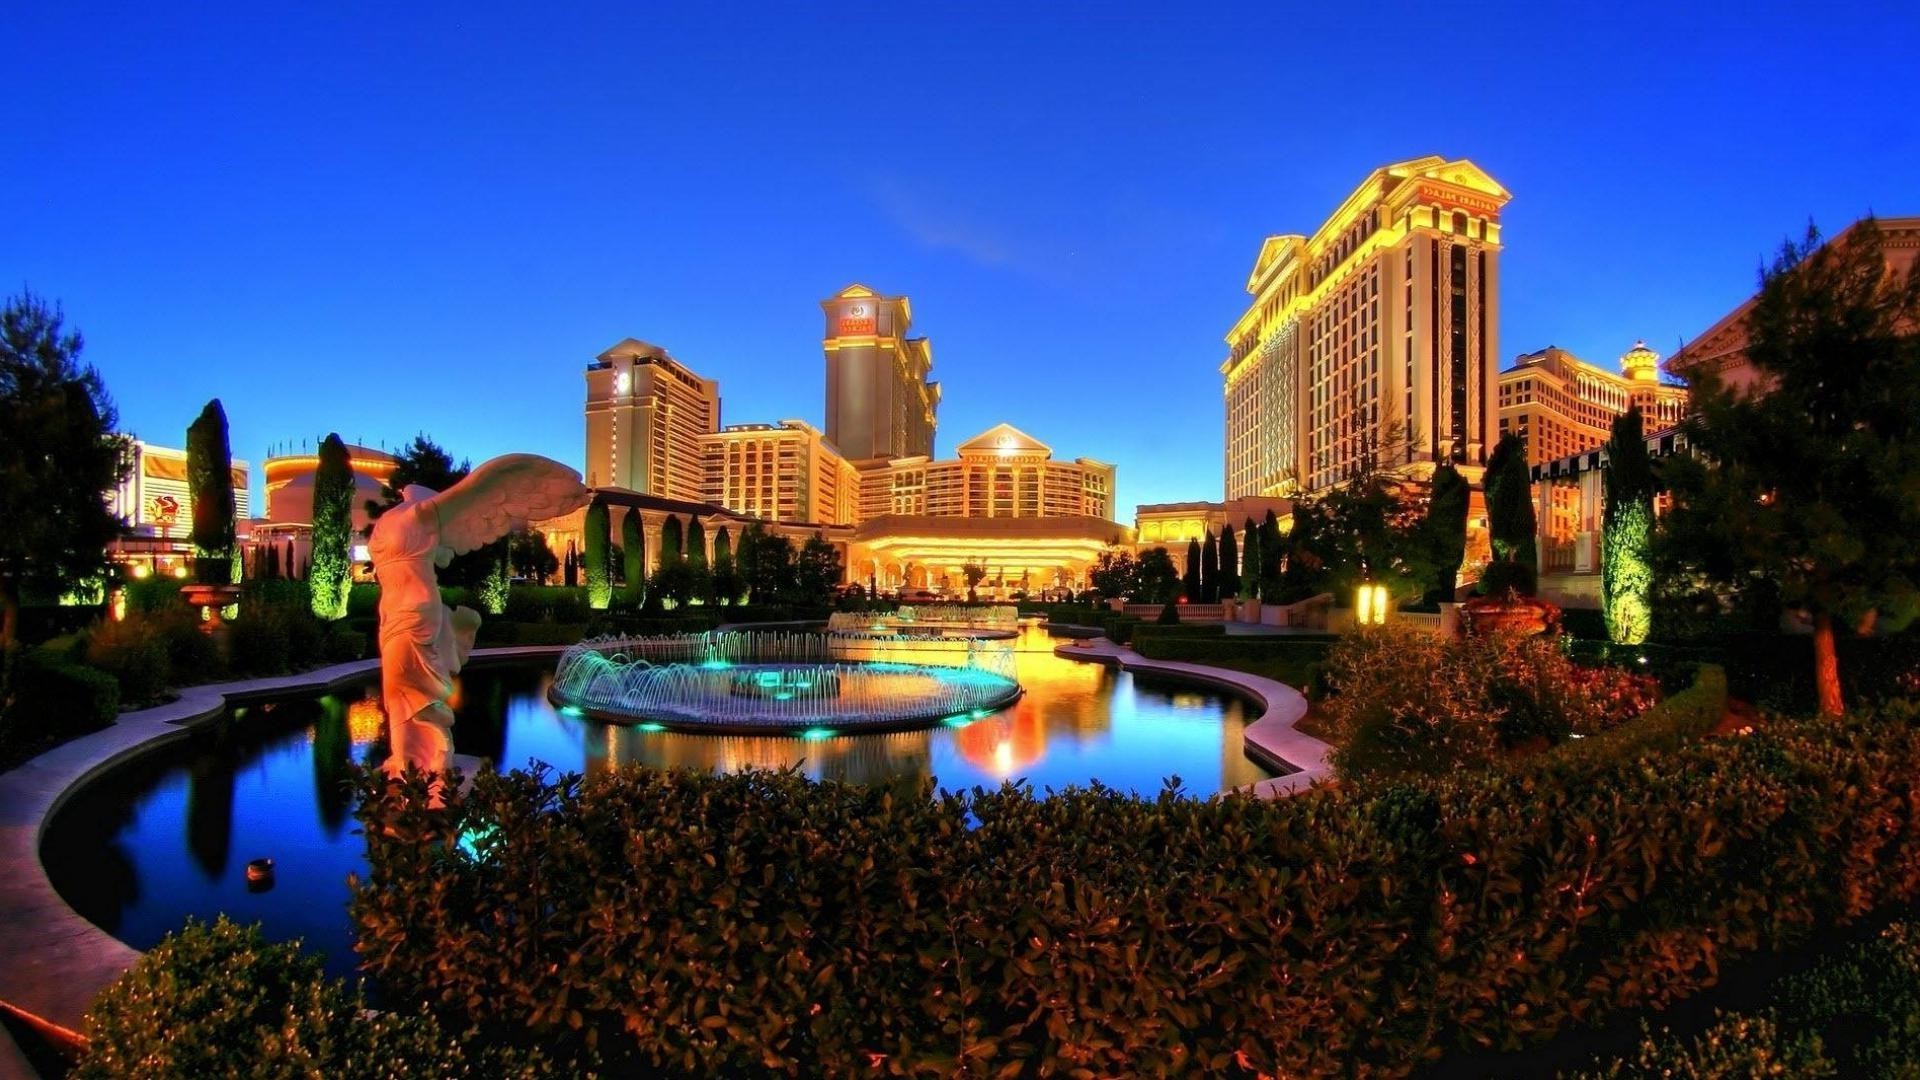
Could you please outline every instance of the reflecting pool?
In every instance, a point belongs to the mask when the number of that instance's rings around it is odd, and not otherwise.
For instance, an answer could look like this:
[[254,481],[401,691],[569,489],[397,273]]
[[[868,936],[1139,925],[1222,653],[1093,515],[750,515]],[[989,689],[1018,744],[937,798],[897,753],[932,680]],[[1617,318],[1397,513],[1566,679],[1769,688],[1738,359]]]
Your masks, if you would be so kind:
[[[83,915],[135,948],[148,948],[191,915],[208,920],[223,912],[241,922],[261,921],[273,939],[304,938],[336,974],[351,973],[346,877],[365,866],[343,781],[352,765],[384,758],[384,726],[375,680],[353,691],[233,709],[226,718],[103,777],[75,794],[48,827],[41,853],[56,888]],[[1242,731],[1251,711],[1236,699],[1055,657],[1046,631],[1027,626],[1017,641],[1016,673],[1026,693],[1010,707],[969,723],[909,732],[814,739],[683,734],[609,725],[561,714],[546,699],[552,665],[475,667],[462,677],[456,698],[455,750],[520,768],[537,761],[565,771],[595,772],[631,764],[705,768],[796,767],[810,777],[862,781],[902,775],[931,776],[945,789],[1023,780],[1039,790],[1099,781],[1150,796],[1175,774],[1187,792],[1204,796],[1269,776],[1243,754]],[[269,890],[249,891],[244,866],[259,856],[276,860],[276,880]]]

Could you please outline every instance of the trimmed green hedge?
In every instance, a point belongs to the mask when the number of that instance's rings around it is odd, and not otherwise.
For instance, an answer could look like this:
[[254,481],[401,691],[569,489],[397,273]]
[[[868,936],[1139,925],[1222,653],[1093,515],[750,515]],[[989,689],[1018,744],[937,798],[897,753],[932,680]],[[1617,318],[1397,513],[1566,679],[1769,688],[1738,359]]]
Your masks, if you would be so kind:
[[563,1048],[592,1037],[620,1069],[835,1074],[1020,1069],[1139,1075],[1257,1070],[1273,1074],[1400,1076],[1452,1049],[1519,1047],[1621,1010],[1661,1006],[1711,983],[1723,961],[1784,946],[1920,891],[1920,738],[1909,707],[1876,716],[1772,723],[1750,737],[1699,741],[1657,754],[1538,761],[1531,769],[1474,771],[1377,786],[1354,782],[1284,800],[1132,798],[1099,787],[1040,798],[1020,789],[957,795],[812,782],[792,773],[629,770],[589,778],[484,774],[443,813],[428,810],[423,779],[400,786],[363,774],[359,807],[371,871],[351,903],[363,964],[395,1000],[428,1002],[446,1024],[525,1033]]
[[439,1079],[452,1077],[533,1078],[578,1075],[574,1069],[561,1069],[540,1053],[470,1044],[449,1036],[430,1014],[370,1013],[359,991],[323,977],[319,960],[301,953],[297,944],[269,944],[255,927],[239,927],[222,917],[211,926],[192,921],[149,951],[94,1002],[86,1017],[87,1051],[70,1075],[76,1080],[200,1080],[207,1077],[306,1078],[325,1076]]
[[48,649],[29,650],[16,648],[0,659],[0,763],[0,771],[29,758],[48,747],[113,724],[120,706],[119,684],[111,674],[67,660],[60,652]]

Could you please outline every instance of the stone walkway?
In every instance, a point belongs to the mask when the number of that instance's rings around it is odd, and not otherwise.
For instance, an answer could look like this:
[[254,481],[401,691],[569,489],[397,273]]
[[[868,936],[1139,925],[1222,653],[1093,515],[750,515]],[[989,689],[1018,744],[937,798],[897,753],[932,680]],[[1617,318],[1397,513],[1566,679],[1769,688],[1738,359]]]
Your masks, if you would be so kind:
[[[42,829],[67,798],[91,778],[162,743],[185,737],[196,726],[219,717],[229,705],[294,693],[317,693],[365,680],[377,673],[378,660],[363,660],[292,675],[185,688],[173,703],[121,714],[113,726],[65,743],[0,776],[0,1001],[57,1026],[77,1031],[94,996],[129,967],[140,954],[75,913],[54,890],[38,857]],[[516,647],[475,650],[469,663],[555,656],[560,647]],[[8,1061],[0,1054],[0,1077],[6,1077]]]
[[1297,730],[1296,726],[1309,707],[1300,691],[1270,678],[1193,663],[1149,659],[1101,637],[1056,645],[1055,654],[1065,658],[1103,663],[1131,672],[1165,675],[1222,689],[1252,698],[1264,712],[1244,729],[1247,756],[1281,775],[1240,788],[1262,798],[1284,797],[1306,789],[1315,782],[1332,776],[1329,745]]

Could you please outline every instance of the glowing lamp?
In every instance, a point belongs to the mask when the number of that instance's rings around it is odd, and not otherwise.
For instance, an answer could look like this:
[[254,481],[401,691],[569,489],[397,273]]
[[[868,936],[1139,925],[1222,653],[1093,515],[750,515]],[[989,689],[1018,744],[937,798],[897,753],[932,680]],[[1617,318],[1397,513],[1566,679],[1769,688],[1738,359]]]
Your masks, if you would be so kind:
[[183,564],[174,568],[173,575],[176,579],[185,579],[188,575],[188,568]]
[[1389,604],[1388,594],[1386,586],[1369,582],[1364,582],[1357,587],[1355,599],[1356,624],[1362,626],[1374,626],[1383,625],[1386,621]]
[[127,603],[125,591],[120,589],[115,589],[112,593],[110,602],[112,620],[116,622],[124,621],[126,613]]
[[151,574],[151,567],[146,564],[136,564],[132,569],[133,576],[137,579],[145,579]]

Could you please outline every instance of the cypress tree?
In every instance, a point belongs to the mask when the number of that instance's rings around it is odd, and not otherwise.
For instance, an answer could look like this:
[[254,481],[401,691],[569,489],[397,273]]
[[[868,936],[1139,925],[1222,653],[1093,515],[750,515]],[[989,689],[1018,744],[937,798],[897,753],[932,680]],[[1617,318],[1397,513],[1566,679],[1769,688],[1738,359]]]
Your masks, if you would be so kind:
[[713,559],[712,588],[713,598],[717,603],[732,604],[739,598],[740,586],[732,553],[729,529],[723,525],[716,529],[713,542]]
[[602,500],[594,499],[588,506],[584,517],[585,576],[589,605],[592,610],[604,611],[609,609],[612,597],[609,508]]
[[1486,465],[1486,483],[1490,533],[1494,556],[1502,560],[1537,565],[1536,526],[1531,487],[1531,479],[1526,460],[1525,444],[1511,431],[1499,440]]
[[1250,516],[1245,521],[1242,531],[1242,550],[1241,555],[1243,567],[1239,584],[1238,595],[1242,600],[1259,599],[1263,565],[1263,556],[1261,548],[1261,532]]
[[503,541],[484,546],[481,550],[489,560],[479,584],[478,593],[482,610],[487,614],[496,616],[505,614],[511,586],[510,546]]
[[1233,529],[1230,524],[1223,524],[1218,541],[1218,559],[1220,575],[1218,598],[1223,601],[1238,598],[1242,593],[1239,555]]
[[1610,440],[1606,446],[1609,466],[1604,478],[1605,490],[1602,544],[1602,610],[1610,640],[1625,644],[1640,644],[1648,638],[1651,628],[1653,498],[1657,487],[1644,439],[1643,417],[1636,406],[1613,420]]
[[322,620],[336,620],[346,616],[348,595],[351,585],[352,503],[354,488],[349,456],[344,443],[337,434],[330,434],[320,445],[313,490],[312,552],[308,569],[311,608]]
[[1259,528],[1261,560],[1259,575],[1259,592],[1263,601],[1280,602],[1283,593],[1282,573],[1285,550],[1284,538],[1274,511],[1270,508]]
[[1185,572],[1182,579],[1183,592],[1188,602],[1198,602],[1202,594],[1202,551],[1198,539],[1190,539],[1187,549],[1185,563]]
[[660,564],[662,569],[681,564],[683,557],[683,528],[677,516],[669,515],[663,524],[661,545]]
[[645,540],[640,511],[636,508],[629,508],[622,521],[622,547],[625,577],[622,596],[624,606],[631,610],[640,610],[644,605],[647,593]]
[[232,564],[236,550],[235,503],[227,417],[218,398],[209,401],[186,431],[187,474],[192,510],[191,535],[194,552],[194,580],[204,584],[226,584],[239,580]]
[[1212,530],[1205,530],[1201,556],[1202,574],[1201,590],[1203,601],[1209,603],[1218,602],[1221,598],[1221,584],[1222,568],[1217,536]]
[[697,570],[704,570],[708,564],[704,525],[697,516],[691,518],[686,531],[685,554],[688,564]]
[[1293,509],[1293,525],[1284,542],[1285,565],[1280,577],[1280,594],[1286,602],[1296,602],[1319,592],[1326,561],[1318,549],[1323,542],[1319,534],[1321,510],[1315,503],[1296,502]]
[[1429,505],[1422,526],[1424,544],[1433,568],[1433,576],[1426,599],[1435,603],[1452,601],[1466,547],[1466,531],[1471,493],[1469,484],[1452,464],[1444,462],[1433,473]]

